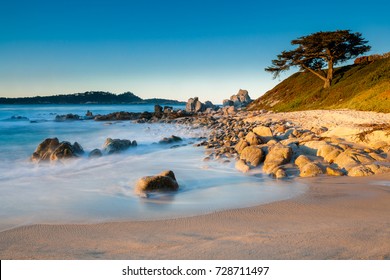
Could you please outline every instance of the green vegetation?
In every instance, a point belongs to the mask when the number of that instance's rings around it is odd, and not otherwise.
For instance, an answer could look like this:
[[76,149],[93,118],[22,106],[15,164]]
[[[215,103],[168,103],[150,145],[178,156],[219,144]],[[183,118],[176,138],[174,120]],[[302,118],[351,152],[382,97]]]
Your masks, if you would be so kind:
[[0,98],[0,104],[147,104],[185,104],[185,102],[180,102],[175,100],[161,99],[153,98],[155,99],[146,99],[144,100],[130,92],[126,92],[121,94],[114,94],[109,92],[95,91],[89,91],[89,92],[69,94],[48,96],[25,97],[13,98]]
[[332,87],[324,89],[322,81],[309,72],[298,72],[283,81],[275,87],[253,102],[248,107],[249,110],[265,109],[270,109],[274,111],[291,111],[317,109],[337,109],[344,108],[368,111],[386,112],[390,113],[390,57],[385,58],[365,63],[346,66],[335,69]]

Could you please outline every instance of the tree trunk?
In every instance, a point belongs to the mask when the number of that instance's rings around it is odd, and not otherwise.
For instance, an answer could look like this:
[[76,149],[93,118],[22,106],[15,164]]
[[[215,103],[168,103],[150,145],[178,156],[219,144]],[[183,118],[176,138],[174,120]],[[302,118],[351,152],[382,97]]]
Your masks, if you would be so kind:
[[330,87],[331,85],[331,84],[333,77],[333,70],[334,72],[333,65],[333,60],[329,60],[328,63],[328,70],[327,75],[323,88],[325,88],[325,89]]

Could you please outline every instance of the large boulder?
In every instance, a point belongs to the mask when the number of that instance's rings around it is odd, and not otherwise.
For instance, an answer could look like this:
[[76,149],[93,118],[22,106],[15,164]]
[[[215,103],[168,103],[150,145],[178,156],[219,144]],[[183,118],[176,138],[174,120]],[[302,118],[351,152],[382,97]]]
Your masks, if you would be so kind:
[[263,170],[268,174],[272,173],[273,170],[283,164],[290,162],[292,155],[292,148],[288,146],[283,146],[283,145],[279,143],[270,147],[269,150],[268,154],[264,162]]
[[122,151],[126,150],[131,147],[137,146],[137,143],[138,142],[125,139],[117,139],[107,138],[104,144],[103,149],[103,150],[109,154],[118,153],[122,152]]
[[186,111],[190,113],[196,113],[203,112],[208,108],[214,108],[214,105],[209,101],[207,101],[207,105],[199,101],[198,97],[188,99],[186,105]]
[[244,90],[240,89],[238,93],[235,95],[233,95],[228,99],[223,100],[223,106],[233,106],[237,108],[244,107],[248,105],[252,100],[249,95],[247,90]]
[[259,165],[262,162],[263,158],[263,152],[261,149],[254,146],[249,146],[245,148],[242,151],[240,155],[240,159],[244,160],[247,163],[255,167]]
[[273,138],[273,134],[270,128],[266,126],[265,126],[260,125],[253,128],[253,132],[261,138],[265,143],[272,139]]
[[241,154],[242,150],[248,146],[250,145],[243,139],[239,139],[241,140],[234,146],[236,147],[234,147],[238,154]]
[[157,192],[176,191],[180,188],[177,182],[174,174],[172,170],[167,170],[155,176],[147,176],[143,177],[137,181],[135,188],[136,193],[140,194],[144,193],[153,192]]
[[40,143],[31,157],[31,160],[36,162],[47,161],[55,161],[68,158],[77,157],[84,153],[83,149],[80,144],[76,142],[72,145],[71,143],[66,141],[59,142],[58,138],[48,138]]

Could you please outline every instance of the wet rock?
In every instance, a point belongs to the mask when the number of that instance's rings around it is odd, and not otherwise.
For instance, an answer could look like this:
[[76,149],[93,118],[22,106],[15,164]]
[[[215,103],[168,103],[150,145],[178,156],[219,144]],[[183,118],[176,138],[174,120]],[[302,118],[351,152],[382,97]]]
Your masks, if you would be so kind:
[[284,169],[278,168],[280,169],[278,169],[273,173],[269,174],[274,178],[279,179],[287,178],[287,175]]
[[158,105],[155,105],[154,108],[154,115],[159,118],[161,118],[163,114],[163,110],[162,106]]
[[69,158],[76,157],[80,156],[84,152],[81,146],[76,142],[73,145],[69,142],[65,141],[59,142],[58,138],[48,138],[40,143],[31,157],[31,160],[36,162],[47,161],[51,160],[52,161]]
[[87,111],[85,117],[87,119],[93,119],[94,117],[92,112],[88,110]]
[[244,160],[241,159],[237,161],[235,165],[235,168],[240,171],[244,173],[248,172],[250,169],[251,168],[247,165],[246,164]]
[[177,136],[173,135],[169,137],[164,137],[163,139],[159,141],[159,144],[168,144],[182,141],[182,138],[181,138]]
[[70,142],[64,141],[59,144],[59,145],[52,153],[49,160],[53,161],[75,157],[78,155],[80,155],[83,151],[81,147],[77,142],[73,145]]
[[262,162],[263,158],[263,154],[262,150],[254,146],[248,146],[243,149],[240,155],[240,159],[244,160],[247,163],[255,167],[259,165]]
[[[126,150],[131,147],[134,146],[136,146],[136,141],[135,143],[129,140],[125,139],[117,139],[107,138],[105,142],[103,147],[104,151],[108,153],[108,154],[119,153]],[[134,143],[135,145],[132,144]]]
[[115,112],[105,115],[99,115],[95,116],[94,120],[97,121],[104,121],[123,120],[136,120],[140,118],[141,114],[142,113],[135,113],[120,111],[122,112]]
[[135,192],[139,194],[151,192],[159,192],[176,191],[180,188],[177,182],[174,174],[172,170],[167,170],[155,176],[147,176],[143,177],[137,181],[135,188]]
[[95,149],[91,151],[88,156],[90,158],[94,158],[101,157],[102,155],[102,153],[100,149]]
[[58,115],[55,117],[55,121],[67,121],[80,120],[82,119],[79,115],[75,114],[67,114],[65,115]]

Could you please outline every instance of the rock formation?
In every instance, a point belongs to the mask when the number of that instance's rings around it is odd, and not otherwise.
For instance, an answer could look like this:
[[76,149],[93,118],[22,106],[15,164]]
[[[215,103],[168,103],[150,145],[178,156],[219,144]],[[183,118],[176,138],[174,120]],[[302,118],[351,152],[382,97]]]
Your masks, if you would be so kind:
[[69,142],[65,141],[59,142],[58,138],[48,138],[40,143],[31,157],[31,160],[35,162],[48,161],[55,161],[79,156],[84,153],[82,148],[76,141],[73,145]]
[[246,107],[252,100],[249,95],[247,90],[244,90],[240,89],[236,95],[233,95],[228,99],[223,100],[223,106],[225,107],[229,106],[233,106],[237,108]]

